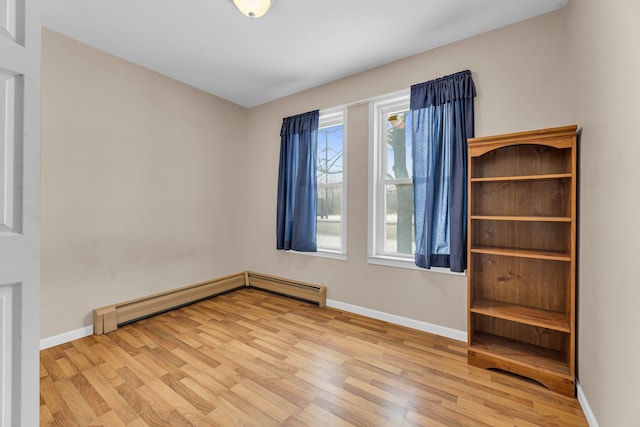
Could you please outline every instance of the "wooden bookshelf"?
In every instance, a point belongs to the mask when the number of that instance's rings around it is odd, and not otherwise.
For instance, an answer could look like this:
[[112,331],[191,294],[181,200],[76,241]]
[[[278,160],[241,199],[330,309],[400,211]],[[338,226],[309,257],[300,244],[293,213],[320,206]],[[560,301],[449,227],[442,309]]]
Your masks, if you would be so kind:
[[575,323],[576,143],[576,125],[489,137],[469,139],[468,256],[468,359],[470,364],[484,368],[496,368],[532,378],[549,388],[566,395],[575,395]]

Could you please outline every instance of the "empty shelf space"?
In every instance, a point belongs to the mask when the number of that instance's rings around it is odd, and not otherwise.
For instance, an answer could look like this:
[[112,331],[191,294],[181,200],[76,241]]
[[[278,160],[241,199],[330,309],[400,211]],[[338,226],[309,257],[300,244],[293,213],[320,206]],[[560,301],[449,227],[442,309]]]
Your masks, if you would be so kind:
[[573,380],[566,361],[566,356],[563,352],[533,345],[519,341],[480,332],[474,332],[471,344],[469,346],[469,351],[483,354],[528,368],[532,368],[542,370]]
[[508,303],[482,298],[475,298],[470,310],[473,313],[479,314],[530,325],[554,330],[567,333],[571,331],[567,317],[565,314],[522,305]]

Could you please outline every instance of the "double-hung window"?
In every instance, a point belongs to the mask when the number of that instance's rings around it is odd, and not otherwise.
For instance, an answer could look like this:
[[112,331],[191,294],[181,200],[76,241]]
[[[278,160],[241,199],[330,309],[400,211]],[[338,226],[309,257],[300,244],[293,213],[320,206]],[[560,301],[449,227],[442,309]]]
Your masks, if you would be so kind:
[[411,115],[409,103],[409,91],[388,96],[372,103],[371,112],[371,122],[373,126],[370,144],[370,188],[369,225],[369,260],[373,262],[380,261],[398,261],[403,264],[412,264],[415,250],[412,169]]
[[318,253],[346,254],[346,160],[345,113],[344,108],[320,111],[317,145],[316,171],[317,175],[317,241]]
[[410,91],[405,91],[378,98],[370,103],[371,123],[369,159],[369,262],[373,263],[459,274],[464,271],[466,250],[466,140],[473,135],[473,99],[476,93],[470,71],[466,70],[455,74],[412,86]]

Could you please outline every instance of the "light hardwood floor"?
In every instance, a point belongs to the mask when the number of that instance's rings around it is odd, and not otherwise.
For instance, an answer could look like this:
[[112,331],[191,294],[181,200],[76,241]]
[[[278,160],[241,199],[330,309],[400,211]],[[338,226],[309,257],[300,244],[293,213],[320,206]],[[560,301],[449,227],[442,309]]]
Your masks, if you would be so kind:
[[54,426],[289,426],[583,426],[587,424],[577,400],[551,392],[536,383],[506,374],[475,368],[467,364],[465,343],[252,289],[242,289],[131,324],[105,335],[88,337],[41,351],[41,426]]

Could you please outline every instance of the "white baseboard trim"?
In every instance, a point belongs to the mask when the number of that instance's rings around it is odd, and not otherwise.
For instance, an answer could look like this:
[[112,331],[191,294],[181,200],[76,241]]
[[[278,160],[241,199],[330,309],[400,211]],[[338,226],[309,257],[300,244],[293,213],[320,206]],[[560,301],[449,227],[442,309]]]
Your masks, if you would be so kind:
[[578,381],[576,380],[577,399],[581,406],[586,419],[590,427],[599,427],[599,424],[596,419],[593,413],[585,395]]
[[89,336],[93,334],[93,324],[85,327],[70,331],[54,336],[46,338],[40,340],[40,350],[42,350],[58,345],[66,343],[71,341]]
[[[422,331],[465,342],[467,341],[467,333],[462,331],[433,324],[428,322],[420,321],[367,308],[329,299],[327,299],[326,306],[358,314]],[[40,340],[40,351],[48,348],[92,335],[94,330],[93,324],[85,327],[70,331],[54,336],[46,338]]]
[[326,306],[358,314],[372,318],[430,333],[465,342],[467,341],[467,333],[463,331],[458,330],[433,324],[428,322],[420,321],[367,308],[329,299],[327,299]]

